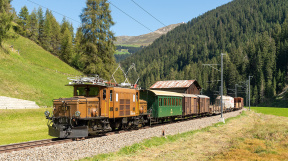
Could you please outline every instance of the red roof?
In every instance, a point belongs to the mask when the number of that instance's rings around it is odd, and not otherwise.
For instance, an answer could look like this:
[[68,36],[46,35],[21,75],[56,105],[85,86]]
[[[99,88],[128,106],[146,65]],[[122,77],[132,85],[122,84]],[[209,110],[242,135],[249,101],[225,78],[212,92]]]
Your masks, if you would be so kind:
[[191,87],[189,86],[195,82],[195,80],[170,80],[168,81],[158,81],[153,85],[149,88],[151,89],[156,88],[186,88]]

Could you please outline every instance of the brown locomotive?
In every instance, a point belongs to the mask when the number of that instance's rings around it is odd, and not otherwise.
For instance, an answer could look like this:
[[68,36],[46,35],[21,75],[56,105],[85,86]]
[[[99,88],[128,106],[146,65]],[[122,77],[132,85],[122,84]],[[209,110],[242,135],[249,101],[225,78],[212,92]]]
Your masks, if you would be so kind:
[[48,125],[49,129],[49,135],[61,138],[72,138],[89,136],[87,134],[95,134],[112,130],[124,128],[136,128],[144,125],[147,121],[147,102],[139,99],[140,94],[139,90],[117,87],[101,83],[93,83],[87,84],[77,83],[73,83],[66,86],[74,86],[74,97],[68,98],[61,98],[53,100],[53,116],[49,118],[49,114],[45,115],[50,121]]

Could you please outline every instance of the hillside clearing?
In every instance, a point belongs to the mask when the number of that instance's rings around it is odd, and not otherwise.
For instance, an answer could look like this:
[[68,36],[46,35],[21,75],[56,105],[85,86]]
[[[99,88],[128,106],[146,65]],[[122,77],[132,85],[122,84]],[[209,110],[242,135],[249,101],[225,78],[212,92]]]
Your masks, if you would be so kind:
[[[215,160],[268,160],[274,159],[282,160],[288,157],[288,138],[287,140],[288,132],[288,118],[270,115],[259,114],[252,111],[248,111],[236,119],[228,119],[226,124],[217,124],[211,127],[205,128],[199,131],[193,132],[189,132],[185,134],[180,134],[172,136],[168,136],[167,139],[163,138],[155,138],[121,149],[119,152],[106,154],[98,155],[93,158],[86,158],[86,160],[135,160],[136,157],[139,160]],[[160,141],[161,143],[156,143]]]
[[[3,44],[4,49],[0,49],[0,60],[1,64],[0,69],[0,80],[1,84],[0,93],[1,96],[5,96],[17,98],[34,101],[41,106],[52,106],[52,99],[63,97],[72,97],[72,89],[63,85],[68,84],[67,77],[72,76],[82,75],[82,73],[74,69],[65,63],[55,56],[45,50],[34,42],[26,38],[19,36],[17,39],[8,41]],[[11,47],[11,46],[13,46],[13,51]]]

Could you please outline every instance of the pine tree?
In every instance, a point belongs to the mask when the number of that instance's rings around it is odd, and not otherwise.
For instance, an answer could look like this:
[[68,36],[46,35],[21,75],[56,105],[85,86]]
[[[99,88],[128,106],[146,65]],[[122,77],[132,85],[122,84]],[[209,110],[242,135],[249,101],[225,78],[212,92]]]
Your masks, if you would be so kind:
[[51,34],[52,30],[51,21],[51,17],[50,19],[51,12],[47,9],[45,14],[45,18],[43,24],[44,25],[43,28],[43,35],[41,43],[42,43],[42,47],[47,50],[50,51],[52,51],[51,42]]
[[72,60],[71,59],[73,50],[72,37],[70,31],[67,25],[67,27],[64,32],[63,35],[61,42],[60,56],[59,54],[60,59],[61,59],[67,63],[70,64]]
[[85,64],[84,67],[84,72],[87,74],[91,73],[99,75],[104,78],[110,78],[110,73],[111,67],[115,62],[113,55],[115,50],[113,42],[115,40],[114,33],[110,32],[110,28],[114,23],[111,17],[109,7],[109,3],[107,3],[107,0],[86,0],[86,8],[84,8],[82,13],[80,17],[82,21],[82,25],[81,30],[83,34],[83,38],[81,44],[84,50],[81,57],[81,61]]
[[7,0],[0,0],[0,31],[0,45],[2,48],[2,44],[3,40],[10,38],[13,36],[9,31],[10,27],[12,26],[11,24],[13,17],[12,13],[10,13],[10,2]]
[[35,8],[31,13],[28,19],[27,28],[28,29],[27,36],[32,40],[35,42],[38,42],[38,33],[39,29],[38,24],[37,12]]
[[44,41],[44,18],[42,8],[39,7],[38,11],[37,11],[38,27],[38,40],[40,45],[42,46]]
[[27,25],[29,17],[29,13],[27,7],[25,6],[23,7],[22,7],[19,13],[18,18],[19,16],[19,20],[18,24],[22,27],[23,30],[21,34],[25,36],[28,36],[26,35],[27,33]]

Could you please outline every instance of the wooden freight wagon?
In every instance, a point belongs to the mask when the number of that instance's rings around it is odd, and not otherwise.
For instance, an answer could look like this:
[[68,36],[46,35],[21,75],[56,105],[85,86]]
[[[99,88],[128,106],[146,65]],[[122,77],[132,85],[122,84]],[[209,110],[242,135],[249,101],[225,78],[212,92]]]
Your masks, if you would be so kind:
[[182,99],[182,103],[183,105],[182,106],[183,116],[196,115],[200,113],[200,109],[196,108],[198,107],[197,104],[197,96],[192,94],[183,94],[184,98]]
[[210,97],[203,95],[197,95],[198,99],[198,109],[200,110],[200,114],[202,114],[209,113]]
[[182,101],[183,95],[178,93],[172,92],[163,91],[155,90],[141,90],[140,93],[140,98],[146,100],[147,102],[147,111],[151,113],[153,118],[159,118],[172,117],[181,116],[182,114]]
[[234,107],[237,111],[237,109],[242,109],[244,106],[244,99],[241,97],[237,97],[235,98],[234,99]]

